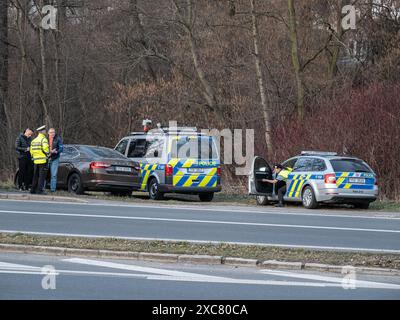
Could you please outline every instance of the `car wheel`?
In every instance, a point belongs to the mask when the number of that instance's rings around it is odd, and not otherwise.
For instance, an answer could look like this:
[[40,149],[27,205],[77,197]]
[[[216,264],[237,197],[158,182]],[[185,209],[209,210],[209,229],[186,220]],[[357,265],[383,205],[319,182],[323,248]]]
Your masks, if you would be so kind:
[[368,209],[370,204],[371,203],[355,203],[354,206],[355,208],[360,209]]
[[256,196],[256,199],[257,205],[268,205],[269,203],[268,197],[266,196]]
[[157,179],[153,178],[149,183],[149,189],[148,187],[150,199],[155,200],[161,200],[164,198],[164,194],[159,191],[159,185]]
[[114,190],[110,191],[111,195],[115,196],[126,197],[130,196],[132,194],[132,190]]
[[214,194],[213,192],[208,192],[210,193],[200,193],[199,196],[200,201],[205,202],[211,202],[213,200]]
[[313,189],[309,186],[307,186],[304,190],[302,194],[302,202],[304,207],[308,209],[314,209],[318,207],[318,204],[315,198],[315,195]]
[[74,173],[69,177],[68,182],[68,192],[78,194],[83,194],[84,192],[84,190],[80,175],[76,173]]

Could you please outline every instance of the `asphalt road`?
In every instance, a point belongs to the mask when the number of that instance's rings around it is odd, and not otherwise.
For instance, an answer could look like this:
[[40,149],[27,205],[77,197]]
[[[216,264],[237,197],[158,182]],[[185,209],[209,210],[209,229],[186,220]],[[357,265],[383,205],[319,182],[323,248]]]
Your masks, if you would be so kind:
[[374,299],[400,299],[400,278],[391,276],[366,275],[356,274],[350,278],[344,278],[341,274],[321,273],[300,271],[292,272],[253,268],[236,268],[228,266],[193,265],[185,264],[171,264],[139,261],[105,260],[23,254],[0,253],[0,299],[157,299],[178,300],[193,299],[197,300],[230,299]]
[[380,252],[389,252],[400,253],[400,217],[394,213],[381,216],[365,211],[306,210],[287,208],[229,206],[167,205],[101,202],[84,204],[30,201],[20,201],[0,200],[0,232],[27,232],[49,234],[120,237],[135,239],[161,239],[193,241],[245,243],[293,247]]

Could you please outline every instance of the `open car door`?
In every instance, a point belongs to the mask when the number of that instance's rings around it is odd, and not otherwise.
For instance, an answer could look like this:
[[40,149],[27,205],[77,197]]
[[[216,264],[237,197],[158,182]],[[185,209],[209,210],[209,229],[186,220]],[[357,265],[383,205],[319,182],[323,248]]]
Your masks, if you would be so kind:
[[262,182],[262,179],[268,179],[272,180],[272,170],[267,161],[260,157],[256,156],[253,161],[252,168],[248,178],[248,191],[250,195],[271,195],[273,191],[273,184],[266,182]]

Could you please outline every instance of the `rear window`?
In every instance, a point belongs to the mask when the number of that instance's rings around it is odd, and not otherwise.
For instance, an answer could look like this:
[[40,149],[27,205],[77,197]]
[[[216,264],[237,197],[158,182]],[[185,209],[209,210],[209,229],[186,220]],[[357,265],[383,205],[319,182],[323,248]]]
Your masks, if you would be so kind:
[[330,160],[332,166],[335,172],[366,172],[370,173],[371,171],[369,167],[362,160],[356,159],[333,159],[335,160]]
[[125,159],[125,156],[124,156],[115,150],[107,148],[101,147],[92,147],[84,146],[80,148],[87,156],[95,158],[108,158],[121,159]]
[[217,150],[213,137],[203,136],[205,137],[181,137],[178,139],[172,139],[171,147],[170,152],[171,158],[176,158],[185,159],[189,158],[196,159],[218,159],[218,154]]

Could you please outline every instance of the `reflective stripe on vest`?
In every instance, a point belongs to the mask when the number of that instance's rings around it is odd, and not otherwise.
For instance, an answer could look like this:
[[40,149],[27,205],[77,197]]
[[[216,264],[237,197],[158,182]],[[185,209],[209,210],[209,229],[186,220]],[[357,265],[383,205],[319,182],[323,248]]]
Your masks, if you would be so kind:
[[288,168],[284,169],[283,169],[279,172],[278,176],[282,177],[283,178],[285,179],[283,180],[287,180],[289,175],[292,171],[294,169]]

